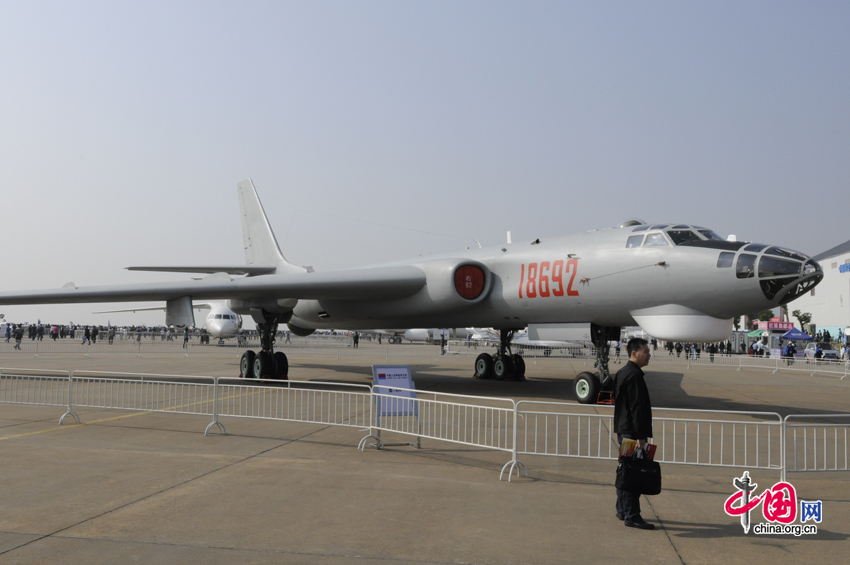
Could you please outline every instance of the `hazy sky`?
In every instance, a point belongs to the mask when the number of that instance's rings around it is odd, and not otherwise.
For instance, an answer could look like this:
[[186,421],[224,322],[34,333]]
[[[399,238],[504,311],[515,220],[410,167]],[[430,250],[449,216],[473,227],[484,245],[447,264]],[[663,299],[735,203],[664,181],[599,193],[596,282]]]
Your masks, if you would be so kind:
[[[0,8],[0,154],[1,290],[183,279],[185,275],[124,272],[129,265],[244,263],[235,184],[251,176],[288,260],[323,270],[465,248],[469,245],[503,243],[507,229],[516,241],[616,225],[628,218],[700,224],[748,240],[781,244],[813,255],[850,238],[845,224],[850,166],[850,2],[178,2],[4,2]],[[103,305],[0,307],[9,320],[106,323],[108,317],[90,315]],[[109,315],[112,323],[162,323],[161,314]]]

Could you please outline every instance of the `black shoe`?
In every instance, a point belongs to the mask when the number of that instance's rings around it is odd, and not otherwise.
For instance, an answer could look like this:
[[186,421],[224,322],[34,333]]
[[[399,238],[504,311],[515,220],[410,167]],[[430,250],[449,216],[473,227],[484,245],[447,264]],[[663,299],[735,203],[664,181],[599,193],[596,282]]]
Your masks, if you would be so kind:
[[625,527],[631,527],[646,530],[654,530],[655,526],[652,524],[645,521],[641,518],[633,520],[628,520],[624,521]]
[[625,520],[625,516],[623,514],[617,513],[616,516],[618,520],[623,521]]

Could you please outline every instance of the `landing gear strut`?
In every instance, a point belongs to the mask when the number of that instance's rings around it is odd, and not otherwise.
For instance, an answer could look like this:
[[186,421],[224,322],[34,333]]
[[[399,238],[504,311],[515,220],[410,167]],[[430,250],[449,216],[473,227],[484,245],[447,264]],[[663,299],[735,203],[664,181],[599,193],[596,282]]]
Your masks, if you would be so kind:
[[278,379],[287,380],[288,376],[288,360],[284,352],[274,352],[275,336],[278,325],[283,321],[280,316],[263,312],[264,323],[258,323],[257,327],[260,333],[261,351],[255,354],[251,349],[243,353],[240,362],[240,375],[244,378]]
[[516,329],[502,329],[500,333],[500,343],[496,354],[492,356],[487,353],[480,354],[475,360],[475,378],[505,380],[525,380],[525,363],[522,357],[511,352],[511,343]]
[[596,360],[593,366],[597,368],[596,373],[588,372],[583,372],[577,375],[574,384],[575,395],[580,404],[596,404],[600,392],[607,391],[613,391],[613,380],[608,369],[609,351],[608,342],[619,340],[620,334],[620,327],[599,326],[591,323],[591,341],[596,351]]

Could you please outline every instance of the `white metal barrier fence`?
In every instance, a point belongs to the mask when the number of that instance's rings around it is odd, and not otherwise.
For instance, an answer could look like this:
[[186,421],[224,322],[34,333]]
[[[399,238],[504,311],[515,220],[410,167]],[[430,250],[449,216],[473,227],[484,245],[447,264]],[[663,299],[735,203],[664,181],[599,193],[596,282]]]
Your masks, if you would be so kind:
[[[783,467],[782,428],[783,422],[779,414],[763,412],[734,412],[703,410],[653,408],[653,441],[657,446],[655,460],[662,463],[719,467],[741,467],[782,471]],[[619,442],[613,427],[613,407],[537,401],[521,401],[516,404],[519,429],[516,454],[613,460],[618,458]]]
[[372,420],[371,386],[366,385],[305,381],[279,381],[227,378],[217,378],[216,383],[216,398],[213,422],[207,427],[206,434],[212,425],[219,425],[218,416],[297,422],[362,428],[368,428]]
[[[380,440],[381,431],[415,436],[417,448],[423,438],[511,453],[500,477],[524,469],[519,455],[614,460],[618,454],[612,407],[538,401],[526,401],[410,390],[412,398],[402,398],[386,387],[309,381],[272,381],[166,375],[85,372],[34,374],[26,370],[0,369],[0,403],[67,407],[59,422],[70,415],[79,423],[75,408],[94,408],[212,416],[204,435],[215,425],[225,434],[220,416],[352,427],[370,431],[358,447],[391,445]],[[655,460],[671,464],[777,470],[785,481],[787,471],[848,471],[850,414],[792,415],[782,418],[776,413],[653,408]]]
[[386,445],[380,438],[380,431],[394,432],[411,435],[417,438],[415,445],[420,446],[420,439],[424,438],[508,452],[512,451],[515,402],[510,399],[440,393],[425,391],[410,391],[416,398],[406,398],[395,395],[389,387],[374,386],[372,394],[374,410],[371,435],[361,441],[360,448],[365,448],[369,438],[376,440],[374,445],[379,448]]
[[34,370],[28,369],[0,369],[0,403],[51,406],[67,406],[70,396],[70,373],[65,371],[38,371],[36,375]]
[[[784,420],[786,443],[789,444],[788,453],[787,472],[807,471],[845,471],[850,470],[848,466],[848,428],[850,428],[850,414],[825,414],[823,415],[788,415]],[[797,419],[800,423],[788,423]],[[844,420],[843,424],[834,420]]]

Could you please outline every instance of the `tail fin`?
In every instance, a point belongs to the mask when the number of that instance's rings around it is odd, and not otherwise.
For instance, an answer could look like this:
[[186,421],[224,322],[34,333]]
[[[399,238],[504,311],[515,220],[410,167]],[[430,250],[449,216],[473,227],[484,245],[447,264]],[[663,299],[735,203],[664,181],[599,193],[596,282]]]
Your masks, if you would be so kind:
[[247,265],[270,266],[275,266],[278,274],[303,272],[307,270],[287,262],[280,249],[251,179],[249,178],[238,183],[238,191],[243,232],[243,240]]

